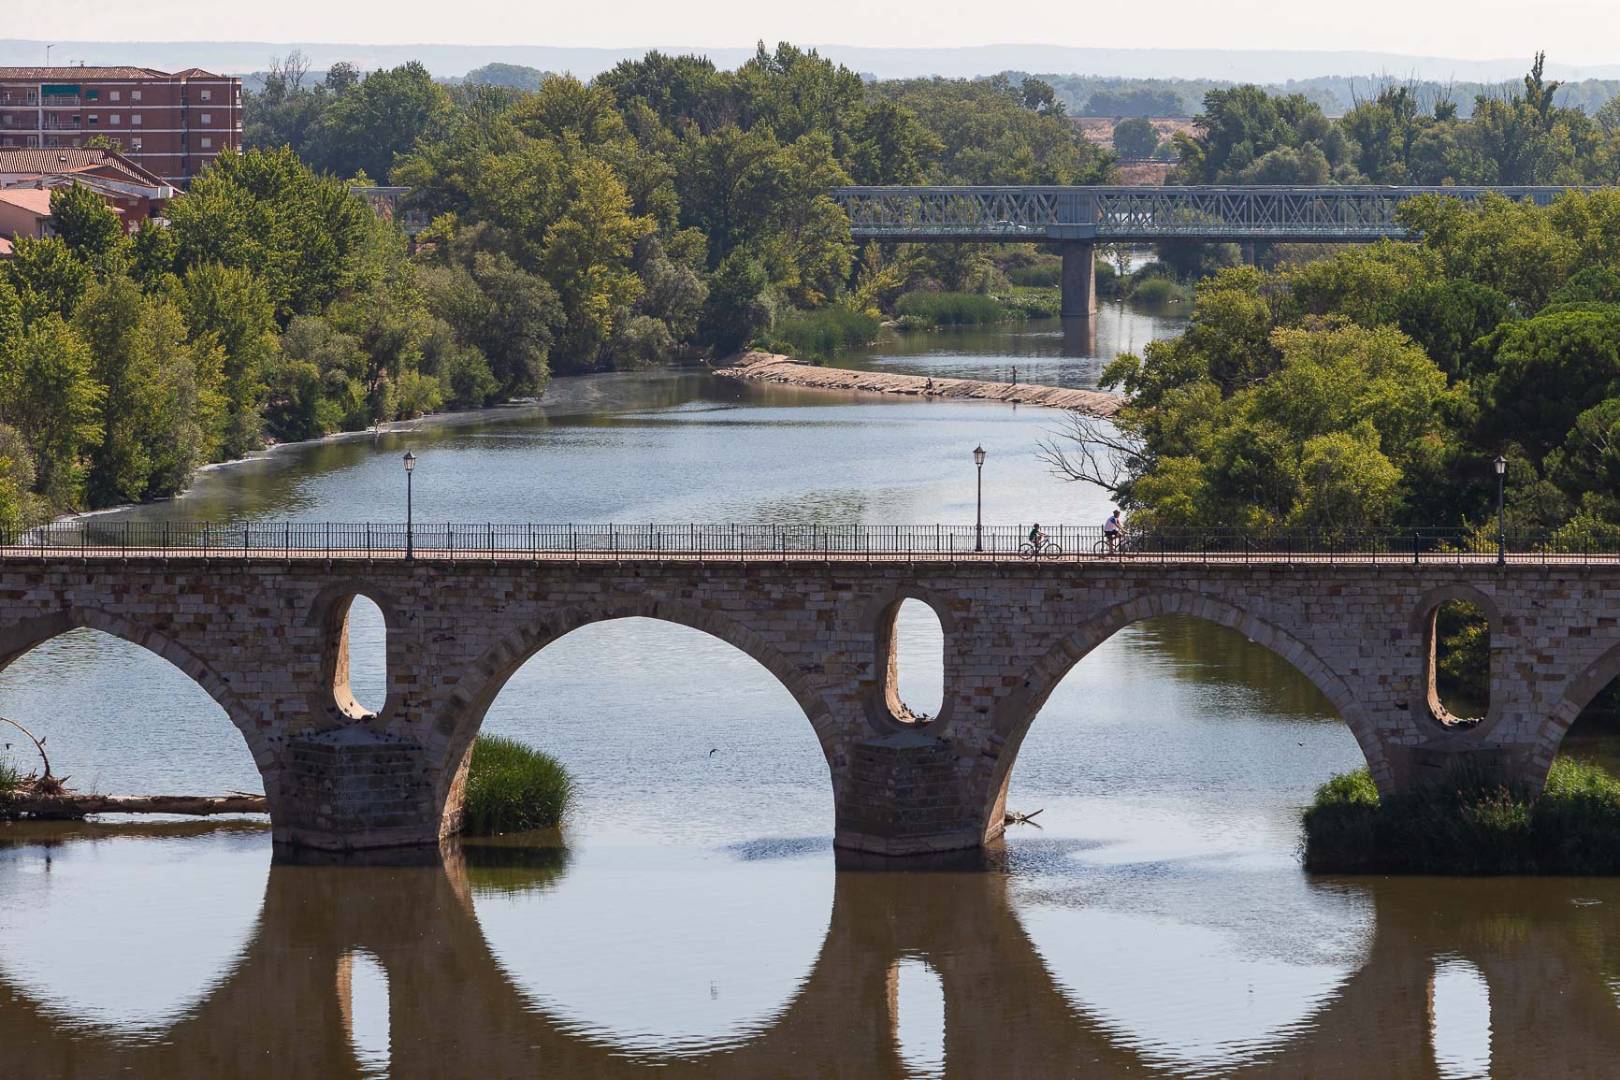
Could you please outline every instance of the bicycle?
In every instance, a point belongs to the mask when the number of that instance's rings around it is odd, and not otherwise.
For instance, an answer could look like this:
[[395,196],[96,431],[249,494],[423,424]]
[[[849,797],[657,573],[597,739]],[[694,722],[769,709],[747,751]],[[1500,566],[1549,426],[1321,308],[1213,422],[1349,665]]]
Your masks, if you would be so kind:
[[1018,550],[1019,557],[1026,560],[1051,559],[1060,557],[1063,553],[1060,545],[1054,541],[1047,539],[1038,544],[1028,541],[1021,544]]
[[1098,557],[1105,557],[1119,555],[1135,554],[1143,549],[1143,539],[1139,536],[1122,533],[1116,535],[1111,545],[1107,536],[1096,542],[1093,548],[1093,554]]

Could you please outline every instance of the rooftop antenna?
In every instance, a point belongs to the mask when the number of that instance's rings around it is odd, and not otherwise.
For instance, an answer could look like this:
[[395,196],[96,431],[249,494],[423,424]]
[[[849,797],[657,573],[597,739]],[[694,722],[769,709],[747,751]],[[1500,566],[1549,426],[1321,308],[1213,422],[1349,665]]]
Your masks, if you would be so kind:
[[45,44],[46,58],[46,67],[50,67],[51,55],[50,57],[51,51],[54,47],[54,44]]

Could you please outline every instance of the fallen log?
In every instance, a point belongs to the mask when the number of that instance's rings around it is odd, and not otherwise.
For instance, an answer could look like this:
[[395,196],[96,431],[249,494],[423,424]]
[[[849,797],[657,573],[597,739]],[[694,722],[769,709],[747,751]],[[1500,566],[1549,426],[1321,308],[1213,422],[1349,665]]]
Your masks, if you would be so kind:
[[15,816],[54,820],[73,820],[93,814],[117,813],[128,814],[163,814],[193,816],[206,816],[224,814],[268,814],[267,802],[265,796],[238,793],[224,796],[130,796],[66,794],[44,795],[23,791],[0,795],[0,817]]

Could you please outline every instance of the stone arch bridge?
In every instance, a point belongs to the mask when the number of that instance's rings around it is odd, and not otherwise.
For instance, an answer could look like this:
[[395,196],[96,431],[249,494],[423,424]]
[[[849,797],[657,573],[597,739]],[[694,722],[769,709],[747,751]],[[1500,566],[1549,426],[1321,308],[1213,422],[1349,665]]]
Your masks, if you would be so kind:
[[[0,551],[0,665],[71,628],[94,627],[160,654],[202,685],[240,730],[263,777],[277,841],[338,851],[435,842],[458,827],[467,755],[489,704],[526,659],[569,631],[599,621],[640,616],[690,626],[730,643],[774,673],[803,710],[826,756],[836,805],[836,844],[886,856],[974,848],[1001,832],[1006,788],[1023,736],[1050,693],[1076,662],[1122,627],[1156,615],[1185,614],[1233,628],[1290,661],[1337,707],[1386,793],[1442,775],[1460,758],[1539,787],[1572,719],[1620,670],[1620,558],[1555,562],[1458,559],[1186,556],[1022,562],[970,555],[663,554],[650,551],[564,555],[424,552],[413,561],[387,554],[271,552],[256,546],[246,551]],[[1452,722],[1433,693],[1433,613],[1444,601],[1470,599],[1491,618],[1490,712],[1475,724]],[[944,697],[939,716],[918,724],[895,695],[894,616],[907,598],[928,604],[944,628]],[[387,691],[379,713],[367,713],[348,692],[347,609],[359,594],[381,607],[387,628]]]

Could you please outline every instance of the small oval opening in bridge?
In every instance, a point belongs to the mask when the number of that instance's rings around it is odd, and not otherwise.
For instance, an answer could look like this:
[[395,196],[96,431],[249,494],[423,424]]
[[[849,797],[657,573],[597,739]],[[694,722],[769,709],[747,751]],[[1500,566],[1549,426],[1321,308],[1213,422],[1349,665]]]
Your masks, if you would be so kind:
[[390,1070],[390,991],[386,970],[376,956],[365,950],[355,950],[345,954],[338,962],[337,982],[340,1010],[353,1053],[363,1077],[386,1077]]
[[1465,600],[1453,599],[1440,604],[1432,614],[1428,629],[1428,681],[1430,709],[1435,718],[1448,726],[1471,726],[1484,718],[1489,708],[1491,627],[1488,615],[1478,606]]
[[885,626],[880,628],[879,640],[883,643],[882,667],[885,672],[885,701],[894,718],[905,723],[925,723],[940,717],[944,698],[944,631],[938,615],[926,602],[907,598],[890,607],[886,613]]
[[1454,956],[1437,958],[1429,989],[1430,1041],[1438,1075],[1445,1080],[1474,1080],[1491,1076],[1491,1012],[1488,985],[1475,964]]
[[333,670],[333,693],[339,710],[351,718],[360,719],[380,712],[386,700],[387,670],[386,656],[387,634],[383,613],[376,603],[362,594],[356,594],[345,602],[338,620],[336,654]]
[[908,1078],[936,1078],[945,1075],[945,997],[942,979],[936,970],[920,957],[902,957],[891,966],[888,978],[888,992],[895,1045]]

